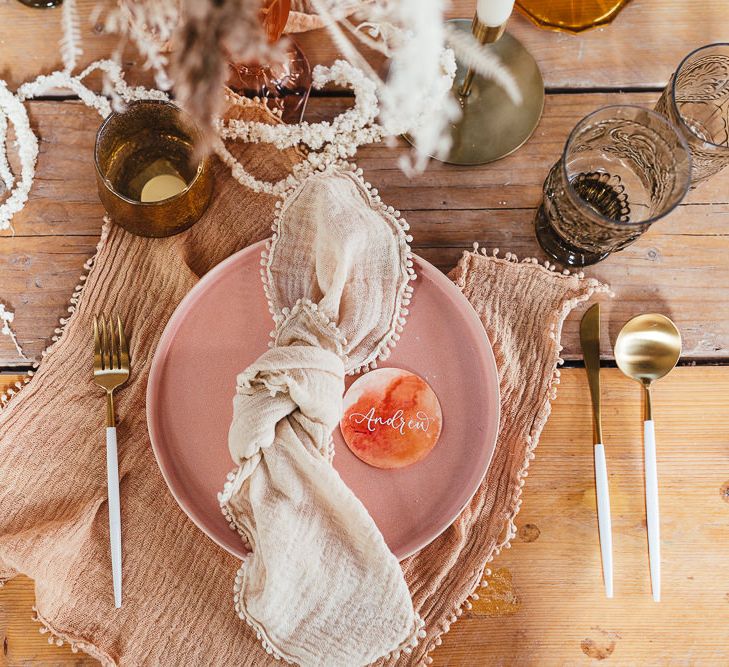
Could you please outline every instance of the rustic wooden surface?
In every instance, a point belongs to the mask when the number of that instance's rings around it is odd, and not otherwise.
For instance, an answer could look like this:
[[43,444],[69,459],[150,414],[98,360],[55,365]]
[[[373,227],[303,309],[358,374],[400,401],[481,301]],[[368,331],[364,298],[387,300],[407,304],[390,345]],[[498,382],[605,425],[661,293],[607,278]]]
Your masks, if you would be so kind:
[[[589,396],[584,369],[565,368],[552,414],[537,449],[537,457],[529,471],[522,509],[517,518],[518,534],[512,547],[490,564],[489,587],[478,590],[480,598],[443,639],[443,644],[433,653],[434,667],[492,665],[588,665],[609,657],[612,665],[729,665],[729,560],[727,556],[729,503],[729,367],[679,368],[654,387],[662,526],[663,601],[657,605],[651,598],[646,539],[642,465],[642,431],[639,387],[615,369],[603,370],[604,428],[612,507],[615,567],[615,599],[604,599],[596,518]],[[97,663],[67,648],[51,646],[31,618],[33,591],[31,580],[19,577],[0,591],[0,635],[8,667],[45,664],[76,665]]]
[[517,518],[518,534],[512,547],[491,564],[491,587],[479,592],[485,596],[453,628],[434,655],[434,667],[484,665],[587,665],[609,658],[609,665],[729,665],[729,562],[727,558],[729,515],[729,368],[679,368],[655,387],[662,542],[663,593],[661,604],[651,601],[644,509],[640,388],[614,368],[603,371],[604,436],[610,483],[614,547],[615,598],[608,600],[603,595],[596,516],[589,399],[585,372],[581,369],[564,370],[553,413],[545,429],[527,480],[523,506]]
[[[458,168],[433,162],[426,172],[409,180],[397,167],[397,158],[407,148],[403,141],[395,150],[380,145],[361,148],[357,161],[387,202],[400,209],[411,225],[416,251],[446,271],[454,266],[463,250],[478,241],[483,246],[545,259],[533,233],[534,212],[541,199],[541,186],[546,172],[559,155],[564,139],[577,120],[598,106],[620,101],[652,106],[657,93],[608,93],[548,94],[544,116],[532,139],[514,155],[491,165]],[[94,252],[104,211],[97,196],[91,157],[98,114],[75,101],[39,101],[29,103],[31,119],[41,138],[37,175],[28,205],[14,218],[14,228],[1,234],[0,272],[2,288],[0,295],[16,313],[15,329],[28,357],[37,357],[45,346],[66,306],[85,260]],[[659,310],[674,318],[684,335],[685,360],[729,360],[729,317],[718,317],[718,308],[729,314],[725,299],[729,284],[729,171],[691,192],[680,209],[656,224],[634,245],[585,272],[611,284],[617,297],[606,304],[603,315],[614,338],[623,322],[638,312]],[[565,359],[579,359],[579,310],[567,320],[563,337]],[[313,120],[331,116],[351,101],[345,98],[313,98],[307,116]],[[0,336],[0,366],[22,366],[28,363]],[[603,339],[603,353],[606,358],[613,356],[610,340]]]
[[[655,606],[650,597],[642,485],[642,453],[638,388],[612,368],[605,371],[605,428],[613,507],[617,598],[608,602],[601,594],[588,398],[583,370],[565,368],[558,398],[529,475],[514,546],[491,565],[490,586],[447,636],[433,657],[437,666],[588,664],[605,659],[618,664],[729,665],[729,607],[727,514],[729,507],[729,431],[725,420],[729,406],[729,367],[679,368],[656,389],[664,562],[664,602]],[[651,106],[682,55],[703,43],[725,40],[729,34],[729,10],[725,0],[686,3],[682,0],[633,0],[612,25],[577,36],[537,30],[522,17],[511,19],[510,28],[530,49],[541,65],[548,91],[544,116],[532,139],[512,157],[484,167],[457,168],[432,162],[427,172],[409,181],[395,166],[406,145],[364,147],[356,159],[387,202],[401,209],[413,228],[417,252],[447,270],[472,243],[544,259],[533,237],[532,221],[545,174],[558,155],[569,130],[585,113],[605,104],[625,102]],[[91,154],[98,116],[74,100],[43,100],[29,104],[32,123],[42,139],[38,173],[29,204],[0,239],[0,296],[17,314],[15,327],[27,357],[18,356],[8,338],[0,335],[0,371],[27,366],[46,347],[85,261],[95,250],[103,212],[95,192]],[[603,301],[605,359],[624,320],[648,309],[667,313],[677,321],[684,337],[684,362],[729,362],[729,174],[725,174],[696,189],[676,212],[653,227],[637,244],[586,272],[612,284],[617,298]],[[31,11],[13,0],[0,0],[0,76],[13,88],[25,79],[58,68],[59,11]],[[33,596],[32,581],[19,577],[0,591],[0,665],[79,665],[95,663],[82,655],[50,645],[30,619]],[[118,42],[97,23],[83,23],[84,63],[106,55]],[[318,31],[298,38],[313,63],[331,61],[335,55],[327,36]],[[312,99],[307,118],[328,118],[352,101],[344,97]],[[578,311],[568,319],[563,336],[565,358],[579,360]],[[134,82],[150,81],[131,48],[123,56]],[[449,15],[468,17],[474,1],[455,0]],[[77,0],[83,13],[97,4],[97,0]]]
[[[650,88],[663,87],[681,56],[703,43],[727,40],[727,0],[703,0],[699,3],[682,0],[634,0],[618,16],[613,24],[577,36],[538,30],[525,18],[515,12],[508,29],[526,44],[542,67],[546,86],[559,89],[590,88]],[[60,12],[55,10],[38,11],[27,8],[14,0],[0,0],[0,78],[7,80],[12,88],[37,75],[59,69],[61,62],[57,46],[60,35]],[[85,64],[108,56],[120,44],[117,36],[105,34],[103,19],[91,21],[87,18],[80,23],[85,51],[80,63]],[[335,51],[326,32],[322,30],[296,36],[313,65],[330,62]],[[131,48],[124,52],[124,65],[132,70],[130,81],[149,83],[150,76],[139,67],[143,63]],[[475,0],[451,0],[448,17],[470,17],[474,14]],[[81,15],[88,18],[94,7],[108,8],[113,0],[77,0]]]

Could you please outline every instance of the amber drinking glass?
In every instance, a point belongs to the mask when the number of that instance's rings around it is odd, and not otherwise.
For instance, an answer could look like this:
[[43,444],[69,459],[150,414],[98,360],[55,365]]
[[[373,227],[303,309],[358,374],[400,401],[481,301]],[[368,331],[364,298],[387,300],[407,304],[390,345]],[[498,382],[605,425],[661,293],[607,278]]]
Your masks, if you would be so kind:
[[516,4],[519,10],[539,27],[570,32],[578,32],[609,23],[614,19],[629,0],[517,0]]
[[22,4],[35,9],[44,9],[53,8],[62,4],[62,0],[17,0]]
[[656,221],[671,212],[685,196],[690,183],[690,153],[685,140],[674,126],[662,115],[641,107],[626,105],[604,107],[587,116],[578,123],[567,140],[562,157],[551,169],[543,187],[543,201],[535,220],[537,237],[543,249],[562,264],[577,266],[592,264],[632,243]]
[[700,47],[685,57],[672,77],[654,109],[670,119],[679,129],[687,141],[692,155],[692,186],[700,183],[729,165],[729,43],[718,43]]
[[111,113],[102,124],[97,134],[95,149],[95,163],[99,196],[112,220],[129,231],[142,236],[159,237],[171,236],[188,228],[202,216],[209,203],[212,191],[212,182],[209,157],[198,157],[195,146],[199,145],[200,133],[188,115],[170,102],[148,100],[133,102],[124,111]]

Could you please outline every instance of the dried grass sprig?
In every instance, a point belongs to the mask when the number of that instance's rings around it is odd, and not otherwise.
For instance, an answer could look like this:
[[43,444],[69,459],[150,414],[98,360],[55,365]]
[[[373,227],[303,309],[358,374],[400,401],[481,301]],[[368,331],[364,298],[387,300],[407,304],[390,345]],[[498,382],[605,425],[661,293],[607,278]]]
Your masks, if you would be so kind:
[[208,137],[212,137],[213,121],[221,112],[223,101],[223,86],[228,76],[228,62],[265,63],[278,62],[283,58],[284,50],[282,43],[269,44],[264,27],[260,19],[261,0],[184,0],[182,11],[183,20],[174,41],[173,75],[176,95],[182,105],[207,131]]
[[170,42],[180,23],[180,0],[147,0],[143,1],[127,0],[118,0],[117,7],[105,15],[105,27],[107,31],[119,35],[123,38],[113,54],[113,59],[120,63],[122,53],[127,41],[131,41],[144,59],[145,68],[153,70],[157,87],[163,90],[168,90],[173,86],[168,74],[169,62],[167,51]]
[[453,50],[462,66],[473,68],[480,76],[494,80],[503,88],[515,104],[520,104],[522,100],[522,95],[515,81],[501,62],[499,58],[481,45],[472,34],[459,30],[451,25],[446,25],[446,42]]
[[76,0],[65,0],[62,5],[62,37],[59,43],[62,59],[64,66],[64,71],[70,73],[74,70],[79,59],[83,53],[81,46],[81,37],[78,13],[76,4]]

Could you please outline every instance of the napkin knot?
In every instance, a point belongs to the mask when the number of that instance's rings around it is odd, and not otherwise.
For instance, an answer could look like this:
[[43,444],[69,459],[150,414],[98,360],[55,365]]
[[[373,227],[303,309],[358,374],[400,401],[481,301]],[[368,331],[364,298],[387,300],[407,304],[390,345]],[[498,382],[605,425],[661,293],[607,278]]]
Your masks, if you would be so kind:
[[[238,375],[236,394],[234,398],[234,415],[229,434],[229,452],[238,465],[250,467],[258,463],[260,450],[271,446],[278,435],[280,440],[287,440],[280,431],[292,429],[307,449],[318,451],[330,462],[332,458],[331,433],[339,421],[344,387],[343,338],[336,326],[324,316],[312,302],[302,299],[291,309],[287,309],[283,320],[274,332],[274,347],[267,351],[253,364]],[[293,421],[285,420],[293,414]]]

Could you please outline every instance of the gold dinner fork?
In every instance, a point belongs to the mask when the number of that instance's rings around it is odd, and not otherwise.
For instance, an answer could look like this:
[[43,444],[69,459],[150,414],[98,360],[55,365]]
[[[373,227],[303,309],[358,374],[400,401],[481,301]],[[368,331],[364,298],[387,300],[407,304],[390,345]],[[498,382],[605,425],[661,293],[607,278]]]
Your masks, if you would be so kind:
[[106,391],[107,401],[106,435],[107,455],[107,478],[110,538],[114,599],[115,607],[121,607],[121,594],[122,590],[121,579],[121,527],[117,444],[114,409],[113,391],[128,380],[130,372],[130,366],[128,348],[120,316],[116,316],[116,332],[112,319],[103,315],[94,317],[93,327],[94,343],[94,367],[93,374],[95,383]]

